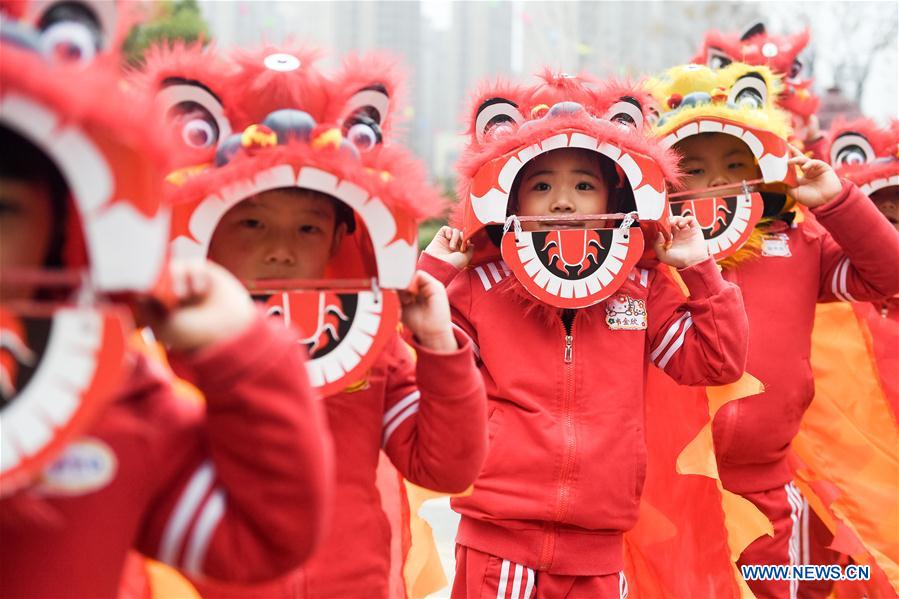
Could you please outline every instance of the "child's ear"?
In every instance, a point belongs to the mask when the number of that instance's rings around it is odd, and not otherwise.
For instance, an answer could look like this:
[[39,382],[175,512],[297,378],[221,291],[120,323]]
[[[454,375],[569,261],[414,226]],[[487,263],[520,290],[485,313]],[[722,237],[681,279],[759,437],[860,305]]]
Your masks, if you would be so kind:
[[345,236],[347,232],[347,223],[342,221],[336,225],[329,254],[329,257],[333,258],[338,252]]

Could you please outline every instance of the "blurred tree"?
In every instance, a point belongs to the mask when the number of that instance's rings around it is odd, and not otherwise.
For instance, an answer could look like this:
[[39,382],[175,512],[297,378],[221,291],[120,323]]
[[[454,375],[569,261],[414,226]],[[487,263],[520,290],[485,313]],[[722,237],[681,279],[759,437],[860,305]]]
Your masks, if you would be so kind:
[[143,54],[150,45],[160,41],[182,40],[188,42],[200,41],[205,44],[209,42],[208,25],[202,15],[196,0],[162,0],[153,4],[154,13],[149,20],[134,27],[125,42],[124,49],[127,62],[133,66],[139,66],[143,60]]

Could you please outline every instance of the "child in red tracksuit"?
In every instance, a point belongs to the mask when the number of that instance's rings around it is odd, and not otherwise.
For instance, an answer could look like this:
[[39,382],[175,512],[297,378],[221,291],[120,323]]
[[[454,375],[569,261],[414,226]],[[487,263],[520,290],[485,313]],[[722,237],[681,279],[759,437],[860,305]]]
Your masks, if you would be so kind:
[[[242,597],[286,597],[387,598],[390,561],[390,528],[382,508],[375,480],[379,454],[382,448],[405,479],[427,488],[449,493],[464,491],[476,477],[486,450],[486,401],[484,387],[474,361],[471,339],[451,326],[450,309],[443,286],[426,273],[416,273],[417,294],[401,293],[403,325],[414,335],[411,350],[396,332],[362,382],[324,399],[336,451],[337,491],[328,533],[322,547],[302,569],[273,586],[232,592]],[[244,279],[276,277],[320,279],[347,228],[338,210],[337,200],[315,191],[286,188],[264,192],[234,206],[221,220],[211,240],[209,257]],[[216,594],[232,594],[225,588]]]
[[[807,506],[792,481],[793,475],[787,462],[791,442],[799,428],[800,421],[815,392],[809,357],[816,302],[834,301],[871,301],[889,297],[899,290],[899,234],[855,185],[840,179],[826,163],[797,154],[790,162],[803,170],[798,185],[788,194],[811,212],[803,212],[804,220],[797,223],[792,212],[778,214],[787,198],[770,194],[765,198],[766,210],[779,216],[765,223],[760,256],[724,270],[723,276],[742,290],[750,325],[748,372],[763,382],[766,392],[725,404],[715,415],[713,431],[718,470],[724,487],[749,499],[774,523],[774,536],[762,536],[745,549],[737,564],[799,564],[803,552],[801,526]],[[682,153],[686,189],[697,189],[759,178],[759,172],[749,148],[739,140],[724,134],[713,133],[690,136],[674,146]],[[796,597],[797,587],[795,580],[747,581],[757,597]]]
[[[461,243],[461,231],[443,227],[421,257],[420,265],[447,285],[455,321],[474,340],[489,399],[489,454],[471,495],[452,499],[453,508],[462,514],[457,540],[457,568],[452,597],[574,598],[626,597],[622,535],[635,524],[646,464],[643,422],[643,381],[649,361],[686,385],[731,383],[743,372],[746,326],[740,294],[735,286],[724,281],[703,247],[701,233],[694,219],[674,217],[672,246],[655,243],[661,262],[677,267],[692,296],[687,300],[662,267],[636,269],[616,294],[645,309],[637,325],[615,326],[607,301],[579,310],[558,309],[534,300],[501,260],[466,269],[472,252]],[[529,161],[519,175],[518,193],[510,197],[510,210],[525,216],[604,213],[616,169],[600,167],[604,158],[587,150],[569,148],[549,151]]]
[[[172,347],[172,362],[207,396],[206,408],[177,397],[166,376],[143,354],[128,353],[127,379],[82,436],[71,442],[37,482],[0,500],[0,593],[5,597],[116,597],[127,553],[133,548],[195,576],[249,583],[274,578],[305,560],[319,542],[330,497],[330,444],[322,411],[304,375],[304,356],[292,333],[263,319],[238,281],[216,265],[172,263],[170,276],[176,307],[152,322],[158,338]],[[2,127],[3,167],[0,177],[0,252],[3,269],[40,268],[60,240],[53,207],[62,203],[49,183],[54,166],[42,156],[29,163],[33,173],[26,175],[13,167],[39,151],[21,147],[20,138]],[[2,286],[3,301],[24,297],[21,291]]]

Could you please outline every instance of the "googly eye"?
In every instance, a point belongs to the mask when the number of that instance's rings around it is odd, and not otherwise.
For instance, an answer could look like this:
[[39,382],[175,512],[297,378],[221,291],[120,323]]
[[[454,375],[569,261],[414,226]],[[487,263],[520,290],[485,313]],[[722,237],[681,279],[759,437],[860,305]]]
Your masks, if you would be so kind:
[[283,317],[284,311],[281,306],[270,306],[266,311],[266,317]]
[[642,109],[639,102],[634,98],[628,96],[613,104],[606,113],[605,118],[624,127],[635,127],[638,131],[642,129],[644,119]]
[[202,119],[192,119],[186,123],[182,129],[182,137],[185,143],[190,147],[205,148],[213,146],[218,138],[218,134],[217,130],[212,123]]
[[213,116],[203,107],[195,103],[186,102],[173,107],[169,113],[169,118],[180,128],[181,138],[188,147],[195,148],[208,148],[217,145],[220,135],[220,130]]
[[707,66],[712,69],[720,69],[729,65],[733,62],[731,58],[719,50],[714,48],[710,48],[708,53]]
[[41,34],[40,41],[42,52],[56,62],[72,63],[89,62],[95,57],[98,47],[98,40],[95,32],[83,23],[71,21],[59,21],[46,28]]
[[366,152],[371,150],[382,141],[380,130],[376,122],[369,118],[361,115],[354,117],[354,122],[349,125],[343,136],[360,152]]
[[871,145],[865,137],[857,133],[852,132],[842,134],[835,139],[830,149],[831,164],[835,166],[857,165],[869,162],[875,157],[875,153]]
[[231,134],[230,124],[224,113],[224,109],[216,96],[201,83],[174,78],[164,83],[164,87],[157,93],[157,101],[161,103],[166,111],[168,121],[187,146],[193,148],[210,148],[218,145]]
[[479,109],[477,115],[475,123],[475,131],[476,137],[479,142],[483,142],[488,139],[487,134],[495,127],[502,125],[510,127],[516,125],[520,125],[524,120],[516,105],[511,101],[501,98],[494,98],[484,102]]
[[767,99],[767,85],[765,79],[757,73],[750,73],[738,79],[731,88],[728,98],[728,102],[739,107],[746,107],[758,109],[765,107]]

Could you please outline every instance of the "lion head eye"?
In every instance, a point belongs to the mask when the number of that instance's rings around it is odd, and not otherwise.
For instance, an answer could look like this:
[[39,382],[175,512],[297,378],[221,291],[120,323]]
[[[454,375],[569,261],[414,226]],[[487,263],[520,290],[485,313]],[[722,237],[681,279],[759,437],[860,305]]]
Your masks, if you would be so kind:
[[831,164],[835,166],[854,165],[864,164],[871,161],[875,157],[875,153],[872,147],[868,141],[863,135],[853,132],[849,132],[838,136],[833,143],[830,150]]
[[524,120],[515,103],[503,98],[493,98],[486,101],[479,107],[475,124],[475,133],[478,141],[483,143],[491,132],[501,127],[520,125]]
[[738,79],[732,87],[728,96],[728,102],[739,107],[744,107],[760,109],[765,106],[767,99],[767,84],[764,78],[758,73],[750,73]]
[[642,108],[638,100],[629,96],[624,96],[606,112],[606,118],[611,121],[626,127],[635,127],[638,131],[642,129],[644,118]]

